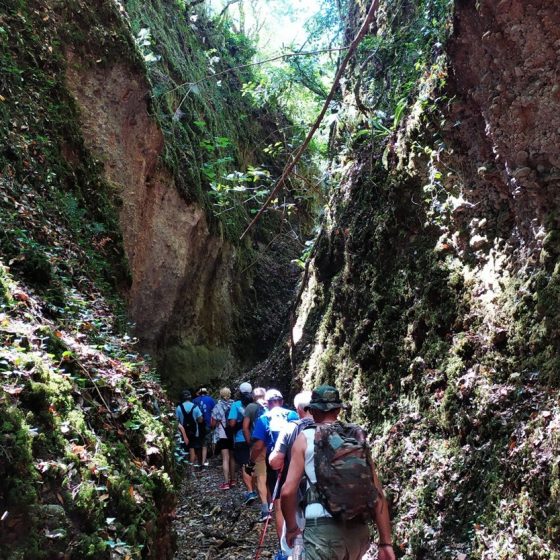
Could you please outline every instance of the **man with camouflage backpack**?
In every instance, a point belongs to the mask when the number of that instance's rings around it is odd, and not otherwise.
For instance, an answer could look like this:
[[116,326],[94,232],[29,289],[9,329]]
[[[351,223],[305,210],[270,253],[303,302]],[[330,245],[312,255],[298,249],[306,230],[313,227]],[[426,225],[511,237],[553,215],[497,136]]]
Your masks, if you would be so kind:
[[306,428],[298,437],[293,447],[287,478],[282,491],[281,502],[286,524],[286,538],[288,545],[292,546],[297,535],[301,533],[296,521],[298,487],[302,477],[306,477],[307,489],[304,503],[305,521],[304,539],[306,560],[361,560],[368,550],[370,543],[368,521],[375,521],[379,535],[379,560],[395,560],[387,502],[376,474],[363,430],[358,426],[337,421],[342,405],[338,390],[332,386],[322,385],[314,390],[308,407],[314,419],[314,425]]

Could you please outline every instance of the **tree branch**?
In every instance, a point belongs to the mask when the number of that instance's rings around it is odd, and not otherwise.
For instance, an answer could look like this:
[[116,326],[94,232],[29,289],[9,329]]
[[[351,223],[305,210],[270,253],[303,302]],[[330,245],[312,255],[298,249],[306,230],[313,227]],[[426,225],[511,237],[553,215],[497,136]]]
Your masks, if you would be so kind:
[[359,44],[368,31],[369,26],[373,20],[378,8],[379,0],[373,0],[372,4],[360,29],[349,47],[345,57],[340,66],[335,77],[332,87],[319,115],[307,135],[304,141],[291,160],[286,166],[278,182],[261,208],[247,227],[239,239],[242,240],[250,229],[260,218],[285,183],[286,179],[293,170],[311,141],[315,133],[322,121],[334,97],[341,78],[347,66],[350,59],[356,50]]
[[245,68],[260,65],[289,57],[300,56],[307,56],[319,54],[326,52],[339,51],[350,49],[351,47],[343,47],[313,51],[299,52],[282,54],[271,58],[251,63],[241,65],[218,72],[214,74],[208,75],[201,79],[194,82],[184,82],[164,93],[170,93],[185,86],[189,86],[189,89],[180,102],[175,111],[176,113],[185,101],[191,90],[192,86],[195,86],[211,78],[215,78],[234,71]]

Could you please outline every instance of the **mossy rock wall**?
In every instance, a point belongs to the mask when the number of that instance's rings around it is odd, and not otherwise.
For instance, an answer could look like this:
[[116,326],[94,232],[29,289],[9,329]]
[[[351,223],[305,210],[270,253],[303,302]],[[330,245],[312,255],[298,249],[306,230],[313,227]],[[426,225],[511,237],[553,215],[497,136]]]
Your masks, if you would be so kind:
[[[321,382],[335,383],[350,406],[350,416],[371,429],[374,453],[390,501],[398,556],[405,558],[558,558],[558,431],[558,269],[557,218],[559,208],[557,147],[549,142],[558,127],[555,75],[559,59],[552,55],[558,32],[549,27],[559,16],[548,2],[437,2],[405,3],[398,9],[390,2],[381,2],[375,38],[367,38],[353,73],[361,79],[359,92],[366,115],[348,109],[336,139],[341,152],[333,166],[345,165],[313,254],[292,333],[297,376],[292,386],[309,388]],[[416,29],[434,30],[427,43],[396,40]],[[349,107],[356,105],[354,80],[343,93]],[[382,95],[377,108],[385,113],[366,113],[377,95]],[[383,88],[390,77],[392,89]]]

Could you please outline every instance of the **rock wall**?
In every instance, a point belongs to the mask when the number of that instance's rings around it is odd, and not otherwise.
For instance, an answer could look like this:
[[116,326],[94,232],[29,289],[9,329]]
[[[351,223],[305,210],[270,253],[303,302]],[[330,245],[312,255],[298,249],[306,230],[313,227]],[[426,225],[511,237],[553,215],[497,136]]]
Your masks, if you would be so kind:
[[[160,349],[170,318],[177,322],[171,330],[204,346],[210,342],[217,346],[229,344],[233,327],[233,308],[235,304],[231,286],[234,273],[235,253],[231,245],[209,231],[205,212],[197,203],[187,203],[176,187],[172,175],[160,162],[164,145],[163,136],[156,121],[149,113],[148,103],[150,87],[145,76],[137,69],[123,63],[101,68],[92,66],[68,52],[68,84],[80,107],[84,136],[89,148],[103,164],[106,176],[121,201],[120,218],[125,248],[131,271],[131,285],[128,294],[130,316],[135,325],[135,331],[146,349]],[[200,377],[182,380],[191,383],[202,382],[207,373],[204,363],[194,361],[188,366],[200,368]],[[223,352],[211,365],[219,370],[231,355]]]
[[[559,548],[557,525],[559,417],[557,403],[559,343],[558,316],[558,153],[558,11],[548,1],[455,1],[452,27],[445,47],[434,39],[426,65],[419,64],[415,87],[406,97],[406,117],[395,127],[390,104],[378,106],[387,113],[356,117],[353,86],[345,88],[346,115],[338,129],[344,133],[385,117],[383,137],[360,143],[354,136],[351,154],[338,157],[345,166],[313,253],[292,332],[292,354],[297,372],[292,387],[310,387],[325,380],[338,385],[354,419],[370,426],[375,454],[390,499],[397,543],[403,558],[554,558]],[[382,1],[377,26],[377,39],[391,41],[405,25],[411,28],[440,2],[403,3],[401,13]],[[381,97],[389,77],[405,75],[406,59],[386,60],[375,41],[377,58],[366,49],[355,72],[365,84],[369,75]]]

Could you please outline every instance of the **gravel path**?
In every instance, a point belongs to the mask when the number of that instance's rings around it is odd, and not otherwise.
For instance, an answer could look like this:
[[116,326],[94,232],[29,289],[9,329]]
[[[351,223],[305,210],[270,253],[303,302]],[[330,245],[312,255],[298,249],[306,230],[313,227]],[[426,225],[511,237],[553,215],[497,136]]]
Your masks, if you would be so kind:
[[[264,523],[258,522],[260,511],[258,500],[250,506],[244,506],[242,494],[245,489],[241,483],[229,490],[219,490],[219,485],[223,482],[220,458],[212,458],[209,467],[202,469],[187,467],[184,481],[179,492],[179,502],[174,527],[177,534],[177,552],[174,560],[254,560]],[[269,524],[261,558],[272,558],[278,547],[273,520]]]

